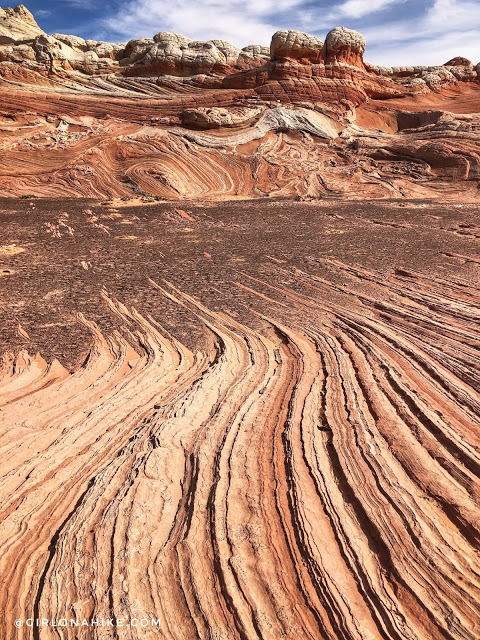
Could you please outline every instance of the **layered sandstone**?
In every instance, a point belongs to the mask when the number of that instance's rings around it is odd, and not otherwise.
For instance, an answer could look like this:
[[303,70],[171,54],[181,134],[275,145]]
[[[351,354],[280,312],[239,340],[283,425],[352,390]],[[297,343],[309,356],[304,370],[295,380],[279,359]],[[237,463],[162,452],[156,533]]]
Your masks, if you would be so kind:
[[[1,203],[0,283],[3,309],[0,370],[0,637],[4,640],[144,640],[259,640],[476,640],[480,634],[480,581],[476,562],[480,538],[479,305],[480,228],[477,205],[457,207],[440,203],[310,203],[280,201],[129,205],[125,203],[26,199]],[[14,620],[160,620],[159,628],[106,628],[14,627]]]
[[[365,39],[356,32],[337,26],[323,38],[289,30],[275,32],[270,48],[253,44],[240,49],[218,39],[202,43],[171,32],[115,44],[42,32],[24,7],[0,11],[0,196],[0,309],[0,640],[477,640],[480,636],[480,582],[477,564],[480,540],[480,297],[478,291],[480,259],[480,67],[460,55],[436,67],[378,67],[364,61]],[[35,625],[35,621],[97,621],[86,628]],[[127,621],[112,630],[100,621]]]
[[[252,44],[240,49],[220,40],[201,42],[163,31],[151,37],[114,44],[60,34],[43,34],[26,8],[2,10],[3,43],[0,47],[1,129],[0,193],[4,195],[65,195],[102,197],[149,194],[167,198],[200,196],[218,197],[279,195],[319,196],[328,192],[352,198],[369,190],[372,197],[402,196],[447,197],[452,183],[469,198],[478,198],[480,84],[477,65],[460,56],[435,67],[379,67],[364,61],[365,39],[357,32],[341,27],[333,28],[323,40],[299,31],[284,30],[274,33],[270,48]],[[273,164],[283,169],[275,180],[263,168]],[[193,177],[187,170],[192,163],[204,168]],[[311,124],[321,116],[323,125]],[[215,180],[208,178],[212,166]],[[279,119],[275,109],[284,109]]]
[[32,15],[24,5],[20,5],[15,8],[0,9],[0,44],[5,45],[30,40],[43,33]]

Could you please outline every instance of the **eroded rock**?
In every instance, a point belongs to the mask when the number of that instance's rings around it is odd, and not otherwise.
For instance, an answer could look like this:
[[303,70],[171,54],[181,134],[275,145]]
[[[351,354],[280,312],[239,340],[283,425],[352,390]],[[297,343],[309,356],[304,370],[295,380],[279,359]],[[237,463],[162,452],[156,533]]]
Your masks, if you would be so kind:
[[292,30],[280,30],[273,35],[270,47],[270,52],[272,59],[276,59],[289,58],[297,60],[304,60],[312,62],[319,62],[323,59],[324,49],[323,42],[316,37],[303,32]]

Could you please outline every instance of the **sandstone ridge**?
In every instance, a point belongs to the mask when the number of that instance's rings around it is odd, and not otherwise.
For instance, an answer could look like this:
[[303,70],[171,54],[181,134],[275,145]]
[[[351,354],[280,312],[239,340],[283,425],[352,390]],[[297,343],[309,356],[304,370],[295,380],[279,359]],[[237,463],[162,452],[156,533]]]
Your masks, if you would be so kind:
[[[334,27],[323,39],[291,29],[275,32],[269,48],[255,43],[239,48],[217,38],[203,43],[179,34],[165,32],[123,43],[101,42],[58,33],[50,35],[42,31],[29,11],[21,6],[0,11],[0,127],[1,131],[0,195],[123,196],[145,194],[168,198],[189,197],[260,197],[273,194],[304,197],[337,194],[346,197],[447,197],[453,182],[471,199],[478,199],[479,162],[478,135],[480,104],[479,66],[459,55],[442,65],[384,67],[368,63],[364,58],[367,43],[360,33],[344,27]],[[189,163],[216,165],[214,182],[204,176],[186,178]],[[282,181],[262,169],[272,165],[282,168]],[[320,136],[315,121],[323,117]],[[31,159],[27,165],[22,161],[27,150]],[[245,179],[253,170],[256,181]]]

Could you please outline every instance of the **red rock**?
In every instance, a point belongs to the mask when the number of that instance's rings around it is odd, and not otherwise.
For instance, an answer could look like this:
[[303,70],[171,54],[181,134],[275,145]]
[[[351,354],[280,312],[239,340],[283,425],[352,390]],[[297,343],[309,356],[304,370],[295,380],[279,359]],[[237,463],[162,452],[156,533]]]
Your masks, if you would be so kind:
[[[152,37],[115,45],[58,34],[49,36],[40,32],[29,12],[6,10],[1,25],[12,32],[0,47],[0,97],[1,129],[0,190],[6,196],[27,194],[58,196],[126,197],[141,192],[167,198],[254,196],[261,197],[275,192],[283,195],[316,196],[332,190],[347,197],[417,196],[443,197],[451,182],[478,200],[479,116],[479,89],[477,70],[466,58],[457,57],[438,67],[405,67],[389,69],[364,63],[365,40],[360,33],[344,28],[331,29],[324,43],[316,37],[294,31],[280,31],[273,35],[270,53],[258,44],[239,49],[221,40],[197,42],[180,35],[161,32]],[[20,31],[30,31],[33,37],[20,45],[14,40]]]

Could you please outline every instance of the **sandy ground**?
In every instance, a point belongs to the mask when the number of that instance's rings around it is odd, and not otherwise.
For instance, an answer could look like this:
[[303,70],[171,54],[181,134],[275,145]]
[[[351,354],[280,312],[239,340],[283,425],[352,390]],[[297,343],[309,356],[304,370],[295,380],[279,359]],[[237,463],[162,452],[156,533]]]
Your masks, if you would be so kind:
[[[185,329],[179,317],[159,300],[149,282],[149,277],[159,283],[166,279],[187,293],[195,295],[212,309],[236,313],[245,321],[256,323],[250,309],[254,297],[233,283],[248,284],[250,276],[275,285],[280,277],[294,285],[296,268],[341,282],[344,276],[322,264],[321,258],[334,258],[349,264],[372,268],[388,275],[397,268],[417,270],[430,275],[461,277],[477,283],[480,272],[480,225],[477,205],[395,201],[356,203],[329,201],[302,203],[287,200],[208,203],[155,204],[115,200],[111,201],[45,200],[0,201],[3,245],[0,249],[0,268],[12,272],[0,280],[2,294],[2,349],[38,349],[46,358],[57,357],[68,367],[77,363],[92,340],[76,319],[76,314],[83,313],[107,330],[113,321],[100,293],[104,289],[123,303],[153,315],[192,347],[198,337],[192,326]],[[19,323],[30,337],[30,342],[18,334]]]

